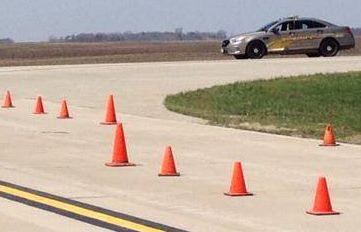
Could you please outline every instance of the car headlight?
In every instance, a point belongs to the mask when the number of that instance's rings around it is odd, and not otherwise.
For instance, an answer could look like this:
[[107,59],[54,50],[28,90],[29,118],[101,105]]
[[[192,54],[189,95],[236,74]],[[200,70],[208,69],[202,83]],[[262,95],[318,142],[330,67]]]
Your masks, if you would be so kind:
[[244,39],[244,37],[237,37],[230,39],[230,43],[234,44],[239,43],[241,43]]

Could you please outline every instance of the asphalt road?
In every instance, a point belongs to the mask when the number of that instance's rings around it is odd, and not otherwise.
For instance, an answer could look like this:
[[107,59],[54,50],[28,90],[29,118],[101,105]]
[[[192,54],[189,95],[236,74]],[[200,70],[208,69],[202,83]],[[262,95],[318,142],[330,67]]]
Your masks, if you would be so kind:
[[[16,109],[0,109],[0,179],[5,181],[84,202],[191,231],[358,231],[361,226],[360,216],[361,212],[361,146],[343,144],[338,147],[327,148],[317,146],[320,141],[209,126],[200,120],[168,112],[161,103],[167,94],[241,80],[248,80],[290,75],[361,70],[361,57],[337,57],[328,59],[324,58],[271,59],[263,60],[155,63],[113,64],[69,66],[18,67],[0,69],[0,91],[11,90]],[[100,228],[7,200],[0,198],[0,224],[3,231],[106,231]],[[111,158],[114,127],[98,124],[103,120],[106,97],[114,93],[118,119],[124,124],[130,160],[140,165],[130,168],[110,168],[103,165]],[[340,216],[317,217],[304,214],[312,206],[316,181],[319,175],[326,175],[334,209],[342,212]],[[256,195],[240,199],[223,196],[223,192],[228,189],[233,161],[242,160],[248,190]],[[176,178],[161,178],[157,176],[165,145],[172,145],[181,176]],[[56,118],[62,97],[67,98],[72,120],[60,120]],[[37,94],[43,95],[47,115],[32,115]]]

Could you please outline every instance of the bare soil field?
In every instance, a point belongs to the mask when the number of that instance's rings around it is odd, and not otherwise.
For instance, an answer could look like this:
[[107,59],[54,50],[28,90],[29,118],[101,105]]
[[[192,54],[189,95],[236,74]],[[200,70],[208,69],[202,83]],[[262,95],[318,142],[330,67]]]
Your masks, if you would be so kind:
[[[40,65],[82,64],[97,63],[118,63],[141,62],[172,61],[216,60],[229,59],[234,59],[230,56],[225,56],[220,53],[220,41],[189,41],[187,42],[132,42],[110,43],[18,43],[10,45],[0,45],[0,66],[17,66]],[[357,37],[357,44],[355,49],[345,51],[340,53],[340,55],[361,55],[361,37]],[[267,56],[271,58],[276,56]],[[283,57],[290,57],[288,56],[280,56]]]

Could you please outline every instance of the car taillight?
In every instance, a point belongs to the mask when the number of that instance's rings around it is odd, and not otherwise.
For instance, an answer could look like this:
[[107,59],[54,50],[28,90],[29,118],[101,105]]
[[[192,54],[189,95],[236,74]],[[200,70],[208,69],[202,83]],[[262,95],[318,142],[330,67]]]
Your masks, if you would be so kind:
[[352,34],[352,29],[350,27],[346,27],[346,31],[351,34]]

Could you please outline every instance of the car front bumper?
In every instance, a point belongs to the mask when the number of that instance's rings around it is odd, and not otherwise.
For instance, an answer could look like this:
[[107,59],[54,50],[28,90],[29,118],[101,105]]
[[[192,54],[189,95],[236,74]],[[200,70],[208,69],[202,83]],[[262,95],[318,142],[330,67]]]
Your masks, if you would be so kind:
[[226,40],[222,42],[221,50],[221,54],[222,53],[226,55],[244,55],[245,53],[246,47],[245,43],[242,43],[232,44],[228,41]]

